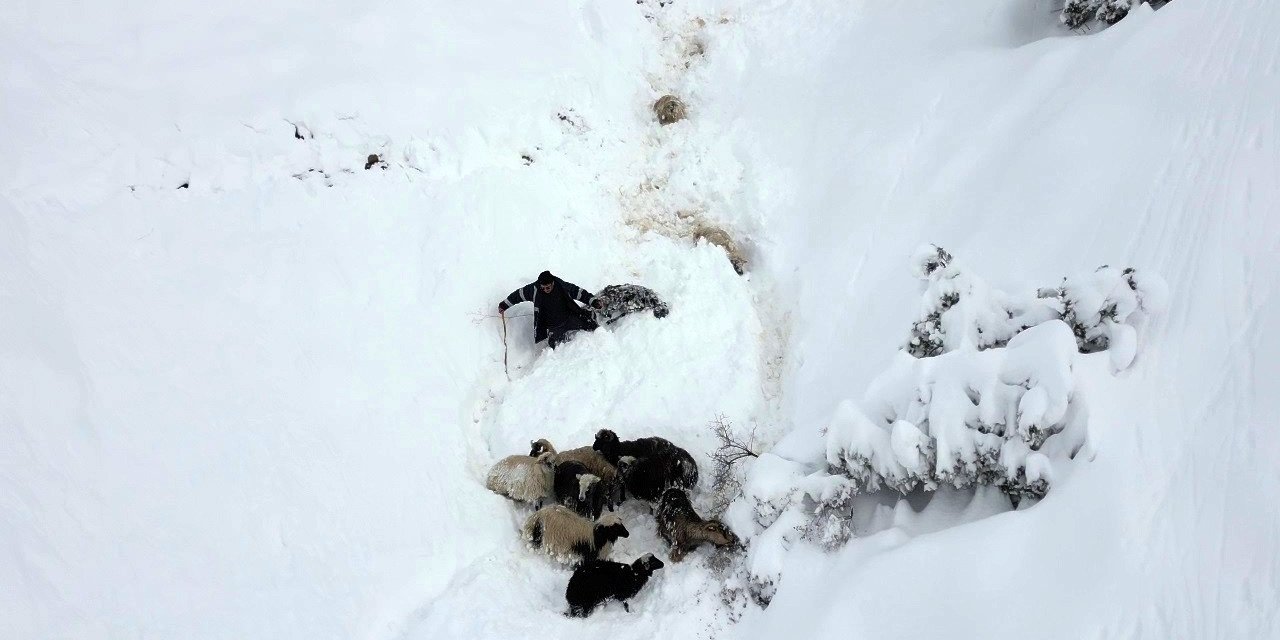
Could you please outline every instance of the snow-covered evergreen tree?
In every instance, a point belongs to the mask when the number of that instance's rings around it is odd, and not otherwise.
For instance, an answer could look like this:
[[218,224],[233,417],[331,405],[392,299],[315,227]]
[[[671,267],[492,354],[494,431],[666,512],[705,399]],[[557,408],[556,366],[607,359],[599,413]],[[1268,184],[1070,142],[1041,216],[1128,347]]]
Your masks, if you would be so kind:
[[1138,332],[1150,314],[1162,309],[1167,295],[1166,287],[1162,280],[1131,268],[1118,269],[1104,265],[1090,274],[1065,279],[1057,289],[1042,289],[1037,293],[1043,298],[1056,300],[1061,309],[1059,317],[1072,328],[1080,352],[1086,354],[1109,349],[1115,371],[1127,368],[1136,354]]
[[1016,500],[1042,496],[1047,489],[1047,449],[1057,458],[1070,458],[1084,441],[1084,426],[1081,395],[1076,388],[1071,368],[1077,349],[1072,331],[1061,321],[1050,321],[1019,333],[1005,346],[981,351],[970,347],[945,354],[927,362],[902,356],[872,384],[861,404],[846,400],[832,417],[827,436],[827,459],[829,471],[848,477],[861,492],[891,489],[904,494],[916,489],[933,490],[945,484],[960,488],[977,485],[996,485]]
[[915,357],[931,357],[941,354],[947,347],[946,333],[943,326],[943,315],[960,301],[960,288],[964,284],[959,270],[950,266],[953,257],[940,247],[930,245],[920,249],[913,260],[914,272],[917,277],[930,283],[925,292],[922,317],[913,326],[906,350]]
[[1061,15],[1061,20],[1068,28],[1075,29],[1085,25],[1095,17],[1102,0],[1066,0]]
[[1163,282],[1131,268],[1120,269],[1104,266],[1089,274],[1065,278],[1058,287],[1041,288],[1032,296],[1011,296],[987,286],[984,281],[965,272],[959,262],[942,248],[929,245],[918,250],[913,262],[913,273],[925,281],[919,320],[913,323],[905,350],[910,355],[919,358],[935,357],[968,345],[980,350],[1005,346],[1013,337],[1031,327],[1053,320],[1062,320],[1072,328],[1080,353],[1091,353],[1112,348],[1116,370],[1127,367],[1136,348],[1137,331],[1151,311],[1162,306],[1165,295]]
[[[1164,307],[1165,289],[1162,279],[1131,268],[1102,267],[1090,273],[1064,278],[1059,285],[1020,295],[1005,295],[971,274],[946,250],[931,244],[918,250],[912,260],[913,273],[924,281],[920,314],[901,353],[869,386],[861,401],[847,400],[841,403],[825,428],[825,467],[817,470],[764,453],[753,466],[745,488],[764,541],[783,549],[801,538],[830,550],[849,539],[854,496],[888,490],[900,494],[950,487],[994,486],[1015,504],[1043,497],[1049,491],[1055,466],[1069,462],[1087,441],[1086,396],[1076,383],[1077,360],[1087,354],[1108,350],[1114,372],[1132,364],[1147,317]],[[767,554],[762,551],[752,575],[768,578]]]
[[[1108,25],[1114,25],[1128,15],[1140,3],[1133,0],[1065,0],[1060,16],[1061,22],[1069,28],[1076,29],[1086,26],[1095,19]],[[1151,0],[1144,3],[1156,8],[1165,5],[1170,0]]]
[[913,324],[905,351],[917,358],[934,357],[968,344],[980,350],[1003,346],[1017,333],[1029,327],[1061,316],[1061,308],[1055,302],[1028,298],[1013,300],[1001,292],[992,290],[981,280],[968,274],[959,262],[945,250],[935,245],[927,245],[918,249],[912,261],[912,273],[925,282],[921,305],[920,319]]
[[1132,0],[1103,0],[1097,11],[1097,18],[1109,25],[1113,25],[1122,19],[1127,16],[1132,7]]
[[[1055,434],[1068,433],[1055,448],[1072,453],[1081,445],[1084,431],[1072,432],[1082,421],[1076,407],[1081,401],[1071,374],[1075,354],[1109,350],[1113,371],[1129,367],[1137,351],[1138,334],[1148,315],[1164,305],[1164,281],[1130,268],[1102,267],[1091,273],[1067,278],[1056,288],[1039,290],[1035,296],[1010,297],[964,271],[950,252],[931,244],[916,251],[912,271],[926,282],[920,319],[914,324],[905,352],[914,358],[900,358],[871,385],[862,404],[844,402],[829,425],[827,462],[831,471],[849,477],[861,491],[934,489],[943,484],[963,487],[977,484],[998,486],[1015,500],[1043,496],[1048,487],[1048,459],[1040,453]],[[935,359],[925,367],[916,358]]]

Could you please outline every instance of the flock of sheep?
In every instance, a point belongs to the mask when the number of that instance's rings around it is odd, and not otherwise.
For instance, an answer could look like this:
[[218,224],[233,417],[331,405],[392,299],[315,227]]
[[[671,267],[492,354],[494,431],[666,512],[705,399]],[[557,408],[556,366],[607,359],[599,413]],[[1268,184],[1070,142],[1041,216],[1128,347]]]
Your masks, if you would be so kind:
[[535,509],[521,528],[522,538],[532,547],[560,562],[576,566],[565,593],[570,615],[585,617],[597,606],[612,598],[624,602],[640,591],[654,572],[665,564],[649,552],[628,565],[607,560],[613,542],[630,534],[615,509],[629,498],[654,504],[658,533],[670,547],[668,557],[675,563],[704,542],[721,547],[738,546],[738,538],[720,521],[702,519],[694,509],[687,492],[698,484],[698,468],[691,454],[667,440],[655,436],[622,442],[614,432],[607,429],[597,432],[593,445],[559,452],[545,439],[534,441],[528,455],[511,455],[497,462],[488,473],[486,487],[515,501],[531,504]]

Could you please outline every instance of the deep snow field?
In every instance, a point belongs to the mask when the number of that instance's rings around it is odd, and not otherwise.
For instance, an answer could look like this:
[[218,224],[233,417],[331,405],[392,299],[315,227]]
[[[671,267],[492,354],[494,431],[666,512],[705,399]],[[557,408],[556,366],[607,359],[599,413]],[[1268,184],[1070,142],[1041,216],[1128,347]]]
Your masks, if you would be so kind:
[[[1143,5],[1114,27],[1076,34],[1058,25],[1055,0],[738,0],[366,3],[133,1],[69,4],[14,0],[0,17],[0,349],[0,638],[921,638],[1280,638],[1279,306],[1273,295],[1280,263],[1280,4],[1263,0],[1175,0],[1157,12]],[[820,476],[849,412],[869,412],[897,370],[926,289],[911,273],[919,246],[938,244],[991,289],[1023,295],[1108,264],[1158,276],[1168,294],[1136,327],[1132,363],[1111,353],[1069,354],[1074,448],[1036,464],[1052,481],[1047,497],[1014,507],[995,489],[941,489],[931,497],[859,496],[848,543],[833,552],[798,536],[798,484]],[[525,548],[516,531],[528,512],[483,488],[489,465],[545,436],[562,449],[584,445],[604,426],[627,438],[661,434],[693,452],[703,471],[694,504],[711,509],[711,421],[721,416],[768,454],[740,466],[747,493],[723,515],[748,548],[728,558],[704,548],[658,572],[626,611],[613,603],[585,621],[564,617],[568,570]],[[528,304],[508,313],[508,377],[496,302],[546,268],[590,290],[628,281],[656,289],[673,307],[665,320],[641,314],[548,352],[533,344]],[[667,554],[646,507],[633,501],[620,512],[633,534],[616,545],[614,559]],[[722,248],[692,236],[696,224],[727,230],[749,262],[738,276]],[[689,103],[689,119],[660,128],[649,106],[667,92]],[[753,580],[774,597],[761,609],[741,591]],[[922,380],[943,370],[928,360],[909,365]],[[765,495],[791,505],[764,519]]]

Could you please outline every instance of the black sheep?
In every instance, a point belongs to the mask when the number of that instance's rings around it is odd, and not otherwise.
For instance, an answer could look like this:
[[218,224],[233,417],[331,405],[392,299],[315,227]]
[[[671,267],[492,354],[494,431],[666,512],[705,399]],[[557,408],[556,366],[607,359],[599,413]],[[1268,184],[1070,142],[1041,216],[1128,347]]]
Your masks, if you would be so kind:
[[696,486],[698,478],[697,466],[692,456],[685,450],[662,438],[650,437],[629,441],[621,441],[613,431],[605,429],[597,432],[593,448],[598,451],[610,462],[616,465],[624,457],[632,457],[636,460],[631,465],[630,480],[623,472],[624,484],[630,495],[649,501],[657,500],[665,488],[673,486],[690,489]]
[[625,497],[651,502],[657,502],[665,489],[679,486],[681,478],[681,470],[668,458],[659,457],[637,458],[626,456],[619,461],[619,476],[625,489]]
[[606,501],[605,488],[599,478],[580,462],[566,461],[555,466],[553,487],[556,501],[573,510],[581,516],[594,520],[599,517]]
[[683,450],[666,439],[658,437],[648,437],[625,441],[621,441],[615,432],[608,429],[603,429],[597,432],[593,445],[594,449],[601,452],[607,459],[616,460],[622,456],[647,457],[670,455],[675,455]]
[[570,579],[566,591],[566,599],[569,605],[569,616],[586,617],[599,605],[610,599],[615,599],[623,602],[624,609],[629,610],[626,600],[636,595],[645,584],[654,571],[663,567],[663,563],[651,554],[646,554],[629,565],[605,560],[593,560],[584,563],[577,568]]
[[600,305],[593,310],[597,324],[604,326],[612,324],[629,314],[650,309],[656,318],[665,318],[669,313],[669,306],[653,291],[643,286],[631,284],[606,286],[596,294],[595,300]]

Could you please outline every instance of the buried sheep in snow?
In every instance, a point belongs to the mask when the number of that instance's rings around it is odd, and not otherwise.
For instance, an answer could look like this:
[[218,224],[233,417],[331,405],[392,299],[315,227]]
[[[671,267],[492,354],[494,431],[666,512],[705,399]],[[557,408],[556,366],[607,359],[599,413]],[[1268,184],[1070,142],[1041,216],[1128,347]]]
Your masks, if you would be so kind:
[[664,318],[671,312],[669,307],[652,289],[634,284],[623,284],[619,285],[608,285],[597,293],[595,299],[600,305],[593,311],[597,325],[604,326],[611,325],[625,316],[642,311],[650,310],[655,318]]
[[709,244],[720,247],[725,253],[729,260],[732,267],[738,275],[743,275],[748,265],[748,261],[745,253],[728,231],[720,227],[702,221],[694,227],[691,234],[695,242],[703,239]]
[[660,124],[664,126],[677,122],[686,118],[686,107],[680,99],[673,95],[664,95],[655,102],[653,106],[653,110]]
[[527,519],[522,529],[522,537],[532,548],[541,550],[560,563],[574,564],[606,557],[617,539],[629,536],[629,532],[618,517],[610,512],[594,522],[577,514],[570,509],[560,504],[539,509]]
[[688,553],[701,544],[708,543],[718,547],[730,547],[739,545],[739,538],[721,522],[717,520],[705,520],[697,514],[686,492],[682,489],[673,487],[665,490],[662,495],[655,514],[659,534],[671,547],[669,556],[672,561],[678,562]]
[[621,601],[628,612],[630,608],[625,601],[636,595],[655,571],[663,567],[663,563],[651,554],[646,554],[629,565],[610,561],[598,560],[587,562],[577,568],[571,577],[566,590],[566,599],[569,605],[569,616],[586,617],[598,606],[610,599]]
[[669,458],[659,457],[636,458],[631,456],[623,456],[619,461],[619,475],[626,497],[655,503],[667,488],[680,486],[682,475],[680,467]]
[[486,476],[486,488],[494,492],[516,501],[531,503],[537,508],[554,497],[554,465],[555,455],[550,452],[535,456],[512,455],[497,461]]

